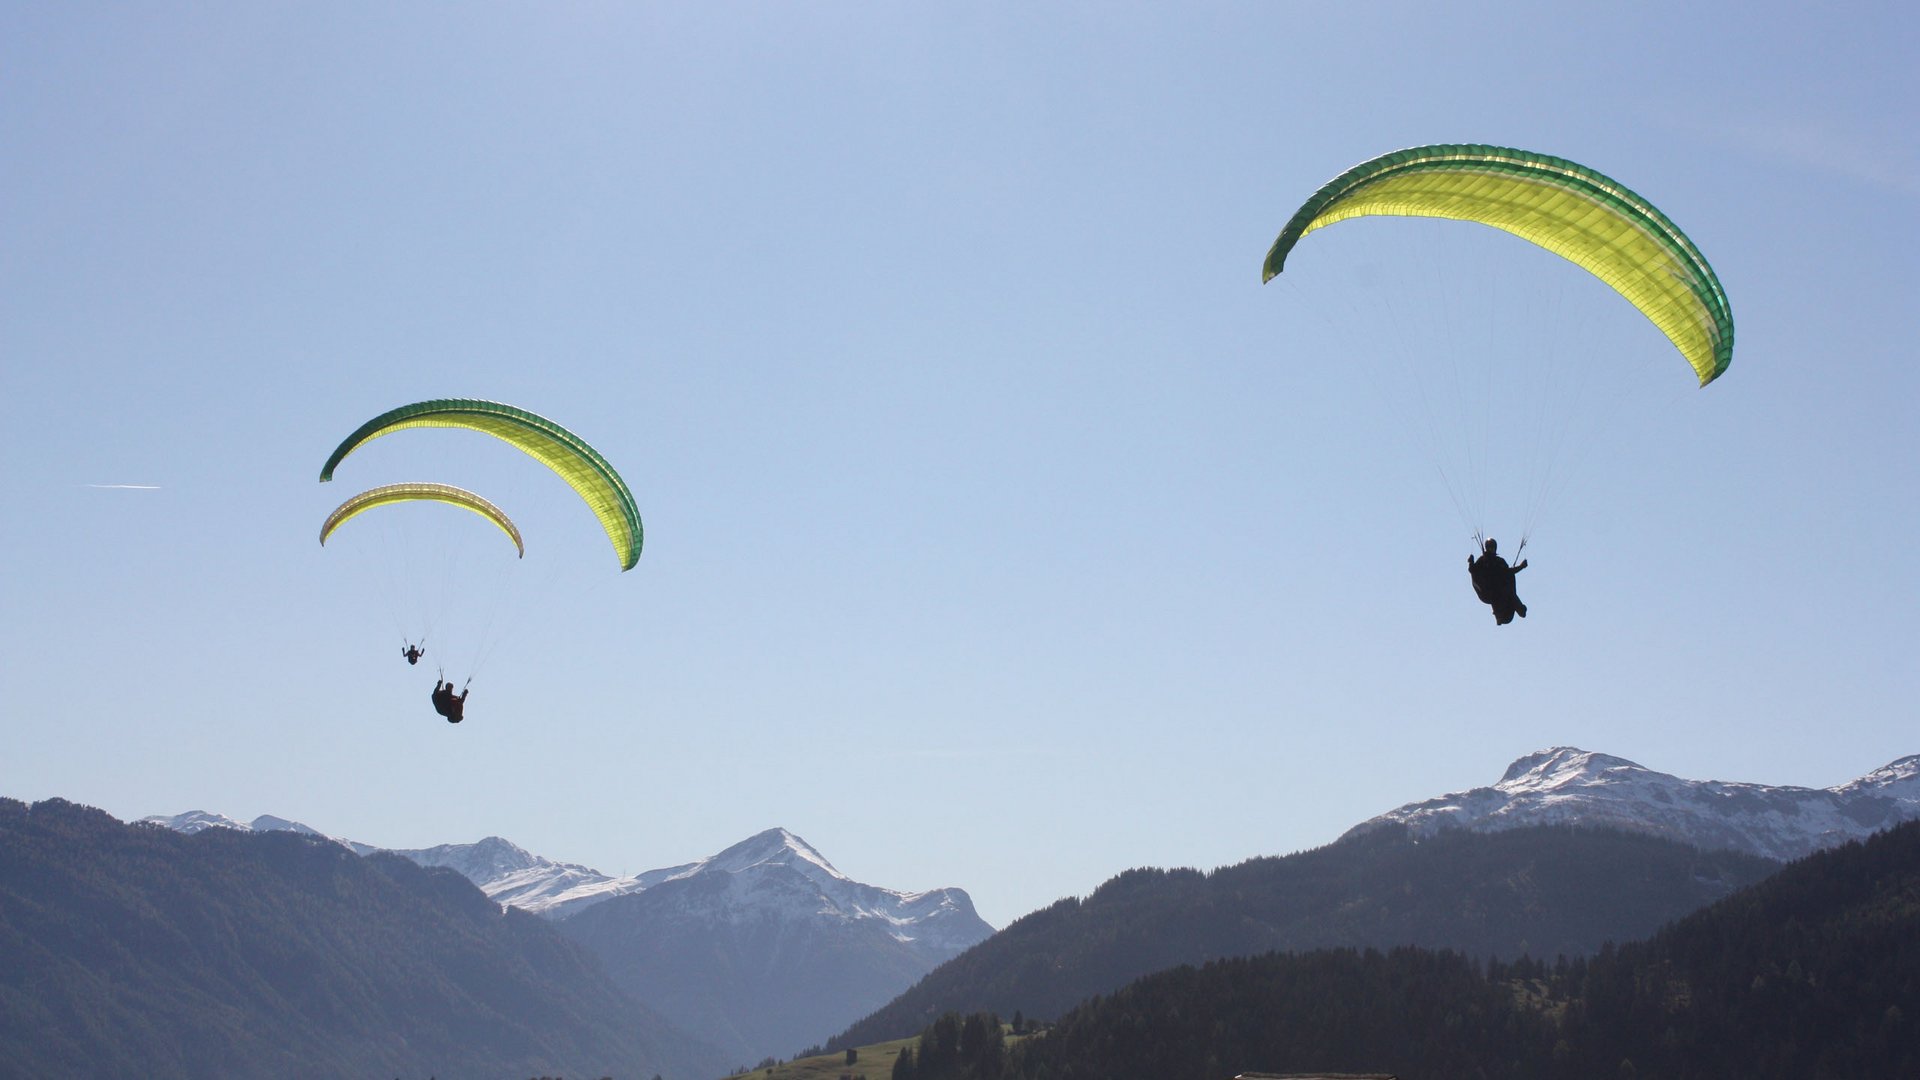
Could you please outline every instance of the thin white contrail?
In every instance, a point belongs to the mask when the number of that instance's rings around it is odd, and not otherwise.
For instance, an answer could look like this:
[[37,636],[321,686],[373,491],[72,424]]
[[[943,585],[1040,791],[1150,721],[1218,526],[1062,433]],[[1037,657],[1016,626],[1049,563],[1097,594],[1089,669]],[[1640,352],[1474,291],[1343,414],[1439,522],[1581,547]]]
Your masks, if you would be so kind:
[[95,489],[122,490],[161,490],[160,485],[109,483],[89,483],[84,486]]

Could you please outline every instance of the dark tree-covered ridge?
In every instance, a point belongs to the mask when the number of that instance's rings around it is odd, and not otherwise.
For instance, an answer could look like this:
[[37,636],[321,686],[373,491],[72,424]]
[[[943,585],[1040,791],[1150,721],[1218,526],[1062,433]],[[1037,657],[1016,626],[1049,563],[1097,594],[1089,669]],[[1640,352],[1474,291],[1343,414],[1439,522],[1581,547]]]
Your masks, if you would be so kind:
[[1069,1012],[1046,1036],[1016,1046],[1000,1076],[1013,1080],[1216,1080],[1243,1072],[1390,1072],[1405,1077],[1484,1077],[1488,1080],[1618,1080],[1623,1077],[1831,1080],[1920,1076],[1920,1026],[1911,1014],[1920,995],[1920,822],[1793,863],[1773,877],[1671,925],[1647,941],[1603,949],[1590,958],[1482,962],[1450,951],[1341,949],[1230,959],[1158,973]]
[[1780,864],[1730,851],[1706,852],[1660,838],[1605,830],[1537,826],[1492,834],[1453,832],[1418,841],[1394,826],[1292,856],[1259,858],[1213,871],[1137,869],[1117,875],[1084,900],[1069,898],[1031,914],[930,973],[906,993],[828,1042],[828,1050],[910,1036],[946,1012],[1015,1014],[1048,1020],[1096,994],[1110,993],[1139,977],[1174,966],[1273,951],[1345,946],[1450,948],[1477,957],[1591,955],[1606,942],[1644,937],[1670,921],[1771,873]]

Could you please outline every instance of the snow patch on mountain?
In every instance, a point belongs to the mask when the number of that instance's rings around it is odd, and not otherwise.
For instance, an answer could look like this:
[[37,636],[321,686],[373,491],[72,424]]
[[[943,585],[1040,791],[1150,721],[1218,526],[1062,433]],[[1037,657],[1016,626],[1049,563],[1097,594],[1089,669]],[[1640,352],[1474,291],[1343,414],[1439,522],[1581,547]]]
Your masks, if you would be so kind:
[[1569,747],[1554,747],[1518,758],[1495,785],[1411,803],[1353,827],[1348,836],[1399,823],[1421,836],[1452,828],[1490,831],[1534,825],[1561,824],[1607,827],[1652,834],[1707,848],[1728,848],[1782,860],[1793,859],[1920,816],[1920,755],[1902,758],[1850,782],[1827,789],[1684,779],[1651,770],[1626,759]]

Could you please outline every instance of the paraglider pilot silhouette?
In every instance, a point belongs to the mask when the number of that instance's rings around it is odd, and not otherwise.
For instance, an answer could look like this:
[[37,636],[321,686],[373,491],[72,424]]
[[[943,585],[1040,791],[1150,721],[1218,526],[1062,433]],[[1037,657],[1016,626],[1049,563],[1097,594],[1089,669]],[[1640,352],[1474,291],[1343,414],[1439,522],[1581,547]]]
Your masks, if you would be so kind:
[[415,645],[409,642],[403,647],[402,655],[410,665],[416,665],[424,653],[423,645]]
[[1469,555],[1467,561],[1474,590],[1479,599],[1492,607],[1497,624],[1504,625],[1512,621],[1515,616],[1526,617],[1527,607],[1517,596],[1515,575],[1529,565],[1525,559],[1511,566],[1497,552],[1497,542],[1489,537],[1484,543],[1483,553],[1477,557]]
[[446,718],[449,723],[460,723],[463,719],[464,704],[469,691],[463,688],[456,696],[452,683],[448,681],[442,683],[437,677],[436,687],[431,696],[432,703],[436,712]]

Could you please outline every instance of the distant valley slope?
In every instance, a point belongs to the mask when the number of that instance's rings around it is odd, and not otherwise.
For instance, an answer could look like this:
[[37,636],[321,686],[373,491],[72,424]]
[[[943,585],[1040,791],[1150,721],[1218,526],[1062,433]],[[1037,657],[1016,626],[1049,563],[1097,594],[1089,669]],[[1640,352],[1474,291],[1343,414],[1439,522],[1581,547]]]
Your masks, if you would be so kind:
[[1905,757],[1841,786],[1825,789],[1680,779],[1621,758],[1558,746],[1515,760],[1497,784],[1409,804],[1355,826],[1349,836],[1389,825],[1403,825],[1420,837],[1455,828],[1483,832],[1541,824],[1571,824],[1616,828],[1664,837],[1704,848],[1725,848],[1785,861],[1910,820],[1920,820],[1920,755]]
[[586,953],[536,916],[500,908],[460,876],[378,852],[365,858],[299,830],[205,830],[193,835],[120,822],[99,811],[54,799],[32,805],[0,800],[0,1074],[49,1077],[518,1076],[565,1073],[707,1080],[730,1064],[718,1051],[684,1035],[618,990]]

